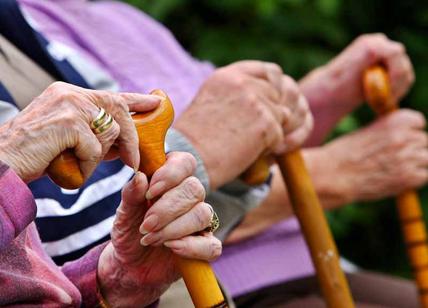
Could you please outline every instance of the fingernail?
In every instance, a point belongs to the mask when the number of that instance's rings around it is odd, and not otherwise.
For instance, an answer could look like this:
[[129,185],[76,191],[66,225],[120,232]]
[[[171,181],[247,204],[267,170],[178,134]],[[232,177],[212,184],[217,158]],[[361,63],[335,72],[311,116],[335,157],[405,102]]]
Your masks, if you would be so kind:
[[130,190],[132,191],[134,190],[137,189],[140,184],[142,180],[143,173],[139,171],[138,170],[134,176],[133,181],[132,187],[131,185]]
[[158,233],[148,233],[140,240],[141,245],[146,246],[151,245],[153,243],[157,242],[161,239],[161,235]]
[[159,219],[157,215],[151,214],[151,215],[147,217],[141,225],[140,228],[140,233],[144,235],[150,232],[154,231],[157,226],[159,222]]
[[173,241],[167,241],[163,244],[167,247],[171,249],[181,250],[184,246],[184,242],[180,240],[175,240]]
[[147,192],[146,193],[146,199],[149,200],[153,199],[154,198],[160,194],[164,189],[165,185],[165,182],[163,181],[159,181],[149,188]]

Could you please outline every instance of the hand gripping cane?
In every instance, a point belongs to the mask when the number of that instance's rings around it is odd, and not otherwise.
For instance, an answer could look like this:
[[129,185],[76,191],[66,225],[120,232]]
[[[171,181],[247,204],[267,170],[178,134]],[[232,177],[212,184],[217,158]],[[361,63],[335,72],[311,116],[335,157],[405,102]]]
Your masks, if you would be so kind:
[[[397,196],[396,203],[403,236],[406,245],[407,253],[415,278],[419,292],[421,307],[428,308],[428,251],[426,227],[423,220],[423,216],[421,207],[417,193],[412,190],[404,192]],[[375,66],[365,70],[363,78],[363,86],[367,102],[379,117],[394,111],[398,109],[397,102],[392,99],[389,80],[386,70],[381,66]]]
[[[329,308],[348,308],[355,307],[346,278],[340,266],[339,255],[332,235],[328,225],[321,205],[314,188],[307,170],[302,156],[300,150],[295,150],[291,152],[275,157],[278,164],[287,187],[292,206],[295,214],[299,222],[307,244],[311,254],[312,261],[315,267],[318,280],[324,298]],[[266,179],[266,174],[269,174],[268,165],[266,158],[259,158],[243,175],[243,180],[250,184],[259,183],[261,179]]]
[[[141,159],[139,170],[146,174],[150,178],[158,168],[159,168],[166,162],[166,156],[164,150],[165,135],[173,120],[174,114],[173,108],[169,99],[165,93],[159,90],[155,90],[151,94],[157,95],[164,98],[157,109],[151,112],[135,114],[132,116],[139,138],[139,148]],[[196,308],[218,308],[227,306],[214,274],[208,262],[200,260],[195,260],[178,257],[176,257],[175,261],[180,270],[193,302]],[[80,171],[77,159],[71,150],[67,150],[57,157],[51,164],[48,169],[49,176],[59,185],[65,188],[79,188],[83,183],[83,177]]]

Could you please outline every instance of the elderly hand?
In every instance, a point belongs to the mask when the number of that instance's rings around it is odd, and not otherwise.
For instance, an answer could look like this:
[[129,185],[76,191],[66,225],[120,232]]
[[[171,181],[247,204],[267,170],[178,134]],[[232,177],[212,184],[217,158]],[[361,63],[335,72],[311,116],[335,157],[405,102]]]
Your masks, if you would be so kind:
[[[355,132],[337,139],[322,147],[306,149],[303,152],[308,169],[321,202],[325,209],[330,209],[357,201],[375,200],[396,195],[405,190],[418,188],[427,183],[428,179],[428,136],[424,130],[425,120],[422,114],[418,112],[403,109],[379,119],[372,124]],[[291,216],[292,212],[279,170],[275,168],[273,173],[272,188],[271,193],[261,206],[254,209],[248,213],[240,224],[229,236],[226,243],[241,241],[258,234],[280,221]]]
[[336,158],[328,161],[338,180],[333,184],[339,186],[339,190],[343,192],[344,202],[373,200],[396,195],[406,190],[418,188],[425,184],[428,179],[428,136],[424,130],[425,124],[424,116],[419,112],[403,109],[379,119],[371,125],[356,132],[333,141],[325,146],[326,156]]
[[347,105],[347,112],[353,109],[364,100],[362,85],[362,77],[364,70],[375,64],[381,63],[386,67],[391,83],[391,89],[393,98],[398,101],[407,93],[413,83],[415,78],[413,68],[410,60],[403,44],[390,40],[383,34],[366,34],[360,36],[353,42],[340,54],[329,63],[323,67],[316,70],[303,79],[301,83],[302,90],[306,94],[310,92],[314,95],[326,95],[330,99],[332,104],[337,106],[343,104]]
[[[206,232],[200,235],[194,235],[209,226],[213,214],[209,205],[203,202],[205,195],[204,187],[196,178],[191,176],[196,169],[196,161],[190,154],[176,152],[168,155],[166,164],[153,175],[149,188],[146,177],[141,173],[137,174],[131,182],[122,191],[122,202],[118,210],[111,235],[112,241],[103,251],[100,258],[98,268],[98,279],[102,293],[112,307],[144,307],[158,298],[169,285],[179,277],[179,273],[174,263],[173,253],[182,257],[211,261],[221,254],[221,242],[210,233]],[[161,197],[148,210],[145,196],[152,198]]]
[[242,61],[217,70],[204,84],[191,105],[175,123],[175,128],[182,132],[194,145],[203,159],[209,175],[211,187],[215,189],[235,178],[247,168],[263,153],[283,153],[301,145],[309,133],[312,127],[312,118],[306,100],[301,94],[297,85],[290,77],[283,75],[282,70],[275,64],[256,61]]
[[[53,84],[38,97],[15,118],[0,127],[0,159],[6,163],[25,181],[30,181],[40,177],[53,159],[67,148],[73,148],[79,162],[81,170],[86,180],[100,161],[111,148],[110,159],[117,150],[112,144],[117,141],[121,159],[127,164],[133,167],[139,165],[138,137],[129,111],[141,112],[150,111],[158,106],[161,98],[151,95],[129,94],[118,94],[102,91],[96,91],[88,90],[64,83],[58,82]],[[89,125],[99,113],[99,106],[103,108],[114,117],[113,125],[107,130],[99,134],[94,134]]]

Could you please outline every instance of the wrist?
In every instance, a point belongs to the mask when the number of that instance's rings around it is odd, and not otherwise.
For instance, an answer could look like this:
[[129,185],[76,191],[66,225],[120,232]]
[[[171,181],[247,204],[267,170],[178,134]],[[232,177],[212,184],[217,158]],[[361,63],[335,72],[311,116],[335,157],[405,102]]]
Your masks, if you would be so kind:
[[307,166],[317,192],[325,209],[332,209],[349,203],[354,200],[352,186],[340,164],[340,153],[336,153],[328,144],[320,147],[305,149],[303,153]]
[[116,255],[113,244],[109,243],[104,249],[100,256],[98,266],[97,277],[99,292],[106,303],[112,307],[144,307],[151,304],[159,298],[160,294],[165,291],[167,286],[156,284],[156,282],[144,281],[143,265],[139,266],[143,269],[139,271],[120,261]]
[[331,62],[312,71],[299,82],[300,88],[310,104],[312,110],[329,113],[336,118],[341,118],[345,115],[351,112],[363,101],[356,96],[358,95],[350,95],[355,91],[349,91],[349,87],[353,85],[350,81],[352,72],[345,71],[333,62]]

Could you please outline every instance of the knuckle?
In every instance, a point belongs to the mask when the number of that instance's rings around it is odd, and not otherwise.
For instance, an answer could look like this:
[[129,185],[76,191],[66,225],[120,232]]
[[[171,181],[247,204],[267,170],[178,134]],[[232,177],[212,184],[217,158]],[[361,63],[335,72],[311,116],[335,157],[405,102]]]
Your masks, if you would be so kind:
[[268,70],[275,74],[282,75],[283,72],[281,66],[276,63],[270,62],[266,62],[265,65]]
[[205,197],[205,190],[202,184],[196,177],[192,176],[188,178],[185,181],[183,188],[183,193],[186,199],[193,200],[203,200]]
[[213,239],[211,243],[210,244],[210,252],[209,261],[212,261],[216,259],[221,255],[222,251],[222,246],[221,242],[217,238],[213,236]]
[[200,203],[194,207],[194,216],[196,224],[198,230],[202,230],[209,225],[211,218],[211,212],[207,206],[202,203]]
[[182,167],[186,174],[187,175],[189,176],[193,174],[196,168],[197,164],[196,158],[190,153],[188,152],[176,152],[173,157],[173,160],[177,165]]
[[287,92],[287,96],[290,101],[293,102],[297,102],[299,98],[300,94],[300,92],[299,87],[294,79],[289,76],[285,75],[283,77],[283,81],[285,85],[285,91]]

